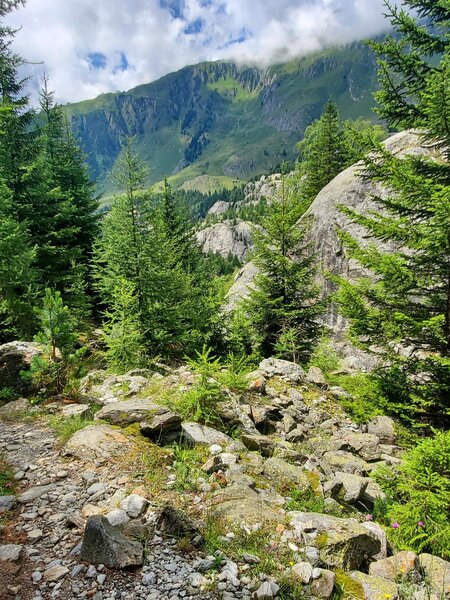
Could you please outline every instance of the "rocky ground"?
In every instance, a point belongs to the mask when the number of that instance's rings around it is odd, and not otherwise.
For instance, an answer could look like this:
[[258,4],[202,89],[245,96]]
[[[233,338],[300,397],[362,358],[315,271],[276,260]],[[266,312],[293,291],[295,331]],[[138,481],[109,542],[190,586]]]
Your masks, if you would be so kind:
[[[328,387],[320,370],[312,367],[307,374],[296,364],[268,358],[249,376],[246,390],[238,394],[224,388],[215,409],[222,425],[215,428],[184,420],[169,400],[195,388],[197,376],[187,367],[163,370],[164,374],[140,370],[119,377],[102,371],[91,372],[81,383],[79,403],[53,402],[34,409],[25,398],[0,408],[0,453],[13,470],[18,489],[15,495],[0,497],[3,523],[0,542],[0,596],[25,600],[34,598],[157,599],[219,598],[226,600],[321,598],[383,600],[442,600],[450,596],[450,564],[437,557],[409,552],[392,553],[384,529],[370,518],[375,501],[385,494],[370,474],[381,465],[397,465],[402,461],[393,420],[380,416],[365,425],[355,424],[340,408],[341,389]],[[83,421],[63,444],[48,424],[56,416],[60,423]]]

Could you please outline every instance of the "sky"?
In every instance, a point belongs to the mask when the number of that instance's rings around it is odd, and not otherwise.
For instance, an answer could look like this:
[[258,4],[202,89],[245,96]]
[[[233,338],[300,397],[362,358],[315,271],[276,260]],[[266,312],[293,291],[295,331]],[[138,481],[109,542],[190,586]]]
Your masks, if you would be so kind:
[[8,16],[8,24],[21,29],[16,33],[14,48],[28,63],[24,69],[29,76],[32,96],[36,98],[40,78],[45,71],[59,103],[72,102],[95,97],[102,93],[128,90],[137,85],[153,81],[184,66],[205,60],[232,59],[239,62],[264,66],[302,56],[328,46],[370,37],[386,30],[388,23],[383,16],[383,0],[27,0],[25,7]]

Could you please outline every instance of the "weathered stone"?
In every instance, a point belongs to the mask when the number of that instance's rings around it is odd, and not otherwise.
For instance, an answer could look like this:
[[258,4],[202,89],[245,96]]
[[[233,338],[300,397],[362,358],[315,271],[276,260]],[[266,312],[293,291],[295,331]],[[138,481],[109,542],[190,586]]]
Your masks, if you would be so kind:
[[267,477],[278,486],[286,489],[294,487],[302,493],[309,491],[311,491],[311,486],[310,481],[304,470],[300,467],[291,464],[278,458],[270,458],[265,461],[264,468],[264,474]]
[[379,439],[376,435],[367,433],[347,433],[341,438],[342,444],[340,450],[349,450],[355,452],[364,460],[369,461],[379,460],[381,457],[381,451],[379,445]]
[[102,370],[97,370],[89,373],[80,381],[80,393],[87,399],[103,406],[123,400],[137,395],[147,386],[149,382],[148,378],[136,373],[136,371],[132,371],[124,375],[114,375]]
[[0,345],[0,388],[18,388],[23,389],[25,388],[30,389],[31,382],[22,378],[20,374],[21,371],[28,371],[30,367],[33,358],[42,354],[43,350],[39,344],[32,342],[13,341],[8,343]]
[[61,411],[61,415],[66,418],[75,417],[80,417],[86,419],[90,419],[94,416],[92,409],[89,405],[85,404],[69,404],[71,405],[64,406]]
[[95,419],[106,421],[111,424],[124,427],[133,423],[139,422],[149,418],[150,422],[153,416],[159,415],[170,412],[168,408],[158,405],[149,399],[132,398],[107,404],[96,413]]
[[130,519],[127,514],[125,510],[119,509],[114,509],[104,516],[107,518],[111,525],[116,526],[123,525],[129,522]]
[[227,435],[213,428],[193,422],[184,422],[182,425],[182,438],[188,445],[196,445],[211,446],[212,444],[225,445],[225,446],[233,442],[233,439]]
[[10,562],[14,563],[19,561],[21,557],[23,546],[14,544],[7,544],[5,545],[0,545],[0,562]]
[[131,494],[124,499],[120,504],[120,508],[124,510],[130,518],[137,518],[144,514],[147,509],[149,505],[149,501],[145,498],[139,495],[135,494]]
[[396,438],[395,426],[395,422],[390,417],[384,416],[377,416],[368,423],[368,433],[372,434],[377,436],[381,443],[386,444],[395,444]]
[[374,504],[377,498],[386,499],[386,495],[383,491],[381,487],[377,482],[370,478],[367,478],[367,486],[362,494],[361,499],[363,503],[370,506]]
[[378,523],[371,521],[366,521],[361,524],[364,528],[371,532],[372,535],[379,539],[380,545],[380,551],[376,554],[373,555],[372,559],[375,561],[382,560],[386,558],[388,554],[388,545],[387,538],[386,534],[384,530]]
[[394,582],[406,577],[413,571],[419,569],[419,562],[415,553],[410,551],[399,552],[391,557],[371,563],[369,569],[369,575],[393,581]]
[[272,600],[276,597],[279,590],[279,586],[274,582],[269,582],[265,582],[256,590],[255,595],[256,600]]
[[225,470],[232,466],[236,464],[238,459],[237,456],[231,453],[223,453],[210,457],[208,460],[202,467],[202,470],[209,474],[222,470]]
[[80,459],[87,461],[89,460],[108,459],[116,455],[124,454],[130,451],[132,447],[130,442],[125,436],[115,429],[107,425],[92,425],[76,432],[68,441],[62,454],[75,456]]
[[107,518],[100,516],[93,516],[88,519],[85,530],[80,555],[81,560],[94,564],[102,564],[109,568],[116,569],[126,568],[125,567],[142,565],[144,558],[143,548],[142,544],[136,541],[131,541],[110,524]]
[[166,505],[161,512],[157,520],[158,529],[164,533],[178,538],[187,537],[192,537],[198,535],[198,527],[190,517],[180,510],[170,505]]
[[273,455],[275,448],[275,444],[272,439],[266,436],[262,435],[252,434],[245,432],[241,434],[241,440],[242,442],[248,450],[260,452],[262,456],[269,457]]
[[351,454],[351,453],[343,451],[328,451],[330,452],[325,452],[320,460],[320,466],[326,475],[331,476],[336,472],[340,472],[351,473],[361,475],[365,475],[369,472],[370,468],[366,462],[360,458]]
[[326,600],[332,596],[334,589],[336,577],[332,571],[322,569],[314,569],[313,574],[314,579],[311,584],[310,590],[312,597]]
[[266,523],[274,524],[280,520],[280,514],[264,501],[263,496],[241,480],[237,480],[224,488],[214,492],[211,509],[211,514],[216,518],[223,519],[231,524],[241,526],[242,522],[248,525]]
[[348,577],[355,582],[360,585],[364,600],[397,600],[398,596],[398,589],[396,584],[388,580],[355,571],[353,571],[347,574]]
[[49,568],[44,572],[43,577],[44,581],[49,582],[56,582],[63,578],[69,573],[69,569],[67,567],[60,565],[56,565]]
[[326,386],[327,382],[323,373],[321,369],[311,365],[306,376],[306,381],[315,385],[320,386]]
[[16,400],[9,402],[5,405],[0,408],[0,419],[5,418],[12,417],[18,414],[26,412],[30,410],[32,405],[26,398],[20,398]]
[[9,496],[0,496],[0,514],[8,511],[13,509],[16,504],[16,497],[12,495],[7,495]]
[[330,490],[331,496],[338,501],[351,504],[357,502],[362,496],[368,485],[369,480],[358,475],[341,472],[336,472],[330,486]]
[[154,440],[159,441],[169,434],[180,431],[182,419],[178,414],[167,409],[163,412],[160,412],[151,416],[149,416],[140,422],[140,426],[141,434]]
[[316,513],[292,512],[289,515],[291,526],[302,536],[304,532],[314,533],[310,543],[319,548],[321,562],[329,567],[341,568],[345,570],[356,569],[369,563],[374,555],[380,552],[381,543],[377,536],[357,522],[351,519],[344,519]]
[[299,383],[305,379],[305,372],[298,364],[288,361],[276,358],[269,358],[263,360],[258,367],[258,371],[264,376],[268,378],[276,376],[280,376],[290,380],[295,383]]
[[439,598],[450,595],[450,562],[444,560],[438,557],[425,553],[419,555],[418,560],[420,567],[431,584],[432,590]]
[[55,489],[55,484],[51,484],[43,486],[36,486],[29,489],[21,493],[17,498],[18,501],[23,504],[31,503],[39,498],[43,495]]
[[293,578],[305,584],[309,584],[312,579],[313,573],[313,569],[309,562],[299,562],[292,566],[290,573]]
[[241,263],[245,261],[253,245],[251,233],[254,226],[252,223],[238,219],[230,220],[228,219],[201,229],[196,233],[196,238],[205,253],[211,252],[216,253],[226,258],[231,255],[237,257]]

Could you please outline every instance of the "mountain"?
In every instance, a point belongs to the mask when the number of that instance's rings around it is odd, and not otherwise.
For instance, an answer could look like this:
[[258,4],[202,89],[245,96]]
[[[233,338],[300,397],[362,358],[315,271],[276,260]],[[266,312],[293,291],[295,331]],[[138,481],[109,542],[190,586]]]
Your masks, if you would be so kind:
[[220,61],[189,66],[149,84],[139,86],[127,92],[103,94],[94,99],[64,107],[73,129],[87,153],[90,169],[100,186],[108,186],[107,176],[119,154],[125,136],[134,136],[136,149],[149,168],[148,182],[153,183],[171,174],[176,185],[199,176],[211,176],[217,185],[228,185],[234,180],[245,180],[267,171],[280,162],[295,157],[295,146],[309,124],[321,114],[325,102],[330,96],[337,102],[343,118],[358,117],[374,118],[372,92],[376,87],[376,63],[371,51],[365,44],[357,42],[345,47],[329,49],[321,53],[264,69]]

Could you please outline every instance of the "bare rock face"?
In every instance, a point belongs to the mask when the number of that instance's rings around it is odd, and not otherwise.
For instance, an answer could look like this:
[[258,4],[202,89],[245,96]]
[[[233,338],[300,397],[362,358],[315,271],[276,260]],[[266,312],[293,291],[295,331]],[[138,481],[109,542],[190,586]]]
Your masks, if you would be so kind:
[[231,255],[237,257],[239,261],[244,262],[253,246],[251,237],[252,223],[236,219],[235,221],[227,220],[212,225],[197,232],[196,237],[198,242],[205,253],[211,252],[216,253],[225,258]]
[[207,214],[211,216],[213,216],[220,215],[225,213],[230,209],[231,205],[230,203],[222,200],[219,200],[209,209]]
[[126,437],[117,430],[107,425],[93,425],[77,431],[69,440],[64,449],[63,454],[73,456],[86,461],[106,460],[115,455],[125,454],[131,450],[131,444],[127,437]]
[[250,295],[253,283],[259,271],[255,264],[250,261],[243,266],[236,275],[232,286],[225,297],[225,303],[222,308],[224,313],[232,313],[237,308],[240,303]]

